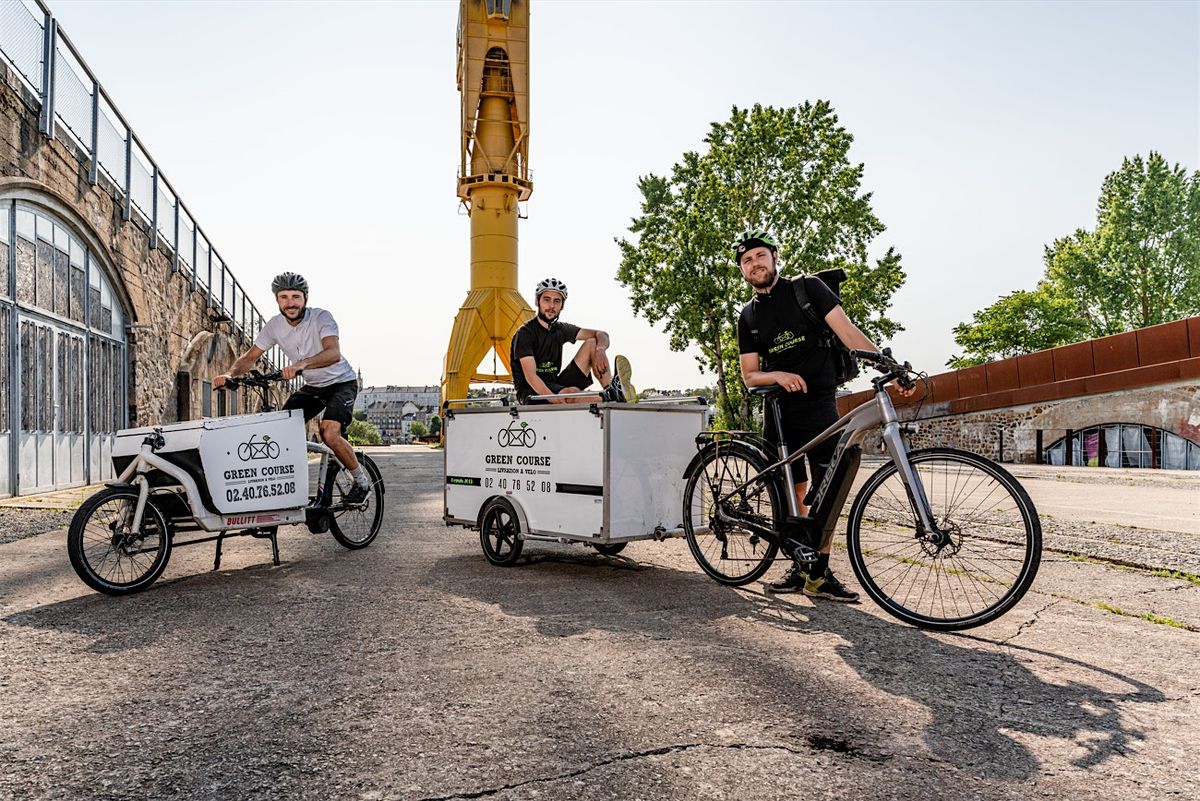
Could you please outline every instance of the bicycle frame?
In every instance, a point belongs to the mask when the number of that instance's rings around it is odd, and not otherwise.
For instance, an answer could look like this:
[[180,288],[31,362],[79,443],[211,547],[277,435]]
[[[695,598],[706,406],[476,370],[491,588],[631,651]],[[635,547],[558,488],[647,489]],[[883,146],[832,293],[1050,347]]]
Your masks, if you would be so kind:
[[[725,493],[724,497],[729,497],[779,471],[783,474],[790,519],[819,529],[822,535],[821,550],[830,543],[835,526],[834,522],[842,507],[856,471],[844,471],[834,495],[836,503],[825,503],[850,449],[861,445],[871,431],[881,428],[884,445],[897,470],[918,520],[918,536],[937,536],[938,530],[934,524],[932,511],[923,484],[906,457],[908,450],[901,435],[901,426],[891,399],[882,385],[876,384],[875,398],[853,409],[796,451],[790,453],[783,436],[777,408],[773,416],[778,436],[779,459],[760,473]],[[801,457],[839,433],[839,441],[815,493],[811,510],[818,513],[810,516],[801,516],[795,490],[792,465]],[[718,505],[718,516],[727,517]],[[767,397],[767,403],[774,403],[774,397]]]

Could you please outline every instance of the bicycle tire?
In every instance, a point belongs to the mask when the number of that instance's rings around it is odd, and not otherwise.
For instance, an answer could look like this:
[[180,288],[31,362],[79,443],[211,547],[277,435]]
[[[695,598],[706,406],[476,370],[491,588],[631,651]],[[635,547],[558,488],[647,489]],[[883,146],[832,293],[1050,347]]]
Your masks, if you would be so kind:
[[940,548],[917,538],[915,516],[894,463],[888,463],[872,474],[857,495],[849,515],[847,543],[853,571],[867,594],[889,614],[919,628],[942,631],[969,629],[992,622],[1012,608],[1031,587],[1040,564],[1042,533],[1036,509],[1023,487],[1002,467],[979,455],[951,448],[933,448],[910,452],[909,461],[925,488],[936,525],[949,532],[949,541]]
[[592,547],[600,554],[606,556],[615,556],[621,553],[626,547],[628,543],[624,542],[618,542],[620,543],[594,544]]
[[[731,528],[716,530],[710,525],[714,508],[712,499],[714,483],[719,497],[749,478],[763,471],[770,463],[758,451],[733,443],[719,443],[703,455],[688,475],[683,495],[683,525],[688,546],[696,562],[706,574],[721,584],[740,587],[759,578],[771,567],[779,550],[777,543],[768,542],[759,535],[745,529]],[[742,498],[742,504],[755,514],[761,515],[778,532],[787,514],[779,480],[771,480],[758,485],[758,490]],[[747,569],[738,571],[737,565],[744,565]],[[763,502],[770,506],[763,510]]]
[[[372,487],[362,508],[344,509],[330,515],[330,531],[335,540],[345,548],[353,550],[367,547],[377,537],[383,521],[385,494],[381,473],[372,460],[364,454],[357,454],[357,458],[367,471]],[[333,488],[333,503],[335,507],[344,504],[344,499],[353,484],[353,476],[346,470],[339,470]]]
[[481,513],[479,530],[481,547],[488,562],[495,566],[506,567],[513,565],[520,556],[523,549],[524,540],[520,538],[520,525],[519,518],[510,502],[502,497],[494,497],[485,504]]
[[[68,532],[67,544],[70,561],[77,575],[92,589],[110,595],[125,595],[146,589],[163,573],[170,556],[172,540],[169,528],[160,509],[148,498],[144,509],[142,523],[143,541],[153,538],[154,548],[145,549],[140,541],[132,553],[127,549],[128,542],[118,543],[116,539],[126,537],[118,531],[121,519],[132,516],[139,497],[137,489],[107,488],[86,499],[73,516]],[[106,512],[106,507],[115,501],[117,507]]]

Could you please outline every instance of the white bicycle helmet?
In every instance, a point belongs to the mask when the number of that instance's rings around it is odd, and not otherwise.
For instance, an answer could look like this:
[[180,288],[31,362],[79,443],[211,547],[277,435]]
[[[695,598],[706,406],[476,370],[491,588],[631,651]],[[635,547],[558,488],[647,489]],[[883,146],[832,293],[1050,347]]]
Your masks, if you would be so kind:
[[548,290],[560,293],[565,303],[568,293],[566,284],[558,279],[552,277],[544,279],[537,284],[535,291],[535,300],[539,298],[541,294]]

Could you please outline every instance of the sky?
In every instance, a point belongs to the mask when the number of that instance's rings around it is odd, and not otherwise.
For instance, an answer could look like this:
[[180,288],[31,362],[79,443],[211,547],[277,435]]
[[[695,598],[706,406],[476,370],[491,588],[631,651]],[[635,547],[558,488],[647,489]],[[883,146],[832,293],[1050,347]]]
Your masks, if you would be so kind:
[[[670,352],[666,335],[632,313],[628,292],[616,282],[620,238],[639,211],[638,176],[665,173],[735,106],[786,106],[826,98],[854,139],[849,158],[865,165],[862,187],[886,229],[870,246],[874,256],[896,247],[908,276],[889,313],[906,327],[889,344],[918,368],[939,373],[955,349],[952,327],[1009,291],[1032,288],[1043,272],[1043,247],[1079,228],[1093,228],[1100,183],[1126,157],[1156,151],[1191,171],[1200,169],[1200,2],[1087,3],[653,2],[534,0],[531,9],[531,167],[535,187],[519,229],[519,288],[530,294],[541,277],[558,276],[571,290],[563,319],[610,332],[613,352],[630,356],[637,387],[684,388],[708,384],[691,352]],[[48,2],[54,15],[261,311],[271,314],[270,278],[286,268],[309,277],[312,305],[330,309],[339,321],[343,351],[369,384],[437,384],[453,319],[469,288],[469,223],[456,198],[459,98],[455,83],[456,2]]]

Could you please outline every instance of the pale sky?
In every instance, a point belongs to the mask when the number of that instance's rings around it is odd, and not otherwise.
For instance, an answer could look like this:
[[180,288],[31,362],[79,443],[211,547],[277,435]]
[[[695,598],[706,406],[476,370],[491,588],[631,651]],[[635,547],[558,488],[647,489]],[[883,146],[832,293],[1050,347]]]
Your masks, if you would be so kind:
[[[520,288],[529,294],[540,277],[557,276],[571,288],[564,320],[610,331],[614,351],[631,356],[636,386],[685,387],[707,383],[690,354],[670,352],[666,336],[632,313],[626,292],[614,279],[620,255],[614,242],[639,210],[638,176],[667,173],[684,151],[699,148],[711,122],[728,118],[730,107],[829,99],[855,140],[850,158],[866,165],[863,186],[886,230],[872,245],[877,254],[894,245],[909,276],[890,313],[907,328],[891,342],[896,353],[934,374],[955,350],[951,328],[1010,290],[1033,287],[1043,270],[1043,246],[1079,227],[1093,227],[1100,183],[1125,157],[1154,150],[1192,170],[1200,168],[1200,3],[969,3],[617,2],[534,0],[531,23],[531,167],[536,187],[520,226]],[[302,272],[312,284],[311,304],[332,310],[341,326],[343,351],[371,383],[437,384],[452,320],[468,289],[468,223],[455,198],[459,102],[455,84],[456,2],[50,2],[51,9],[262,312],[272,313],[269,278],[284,268]]]

